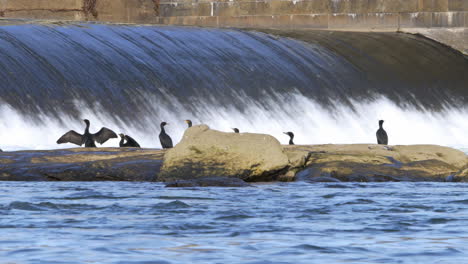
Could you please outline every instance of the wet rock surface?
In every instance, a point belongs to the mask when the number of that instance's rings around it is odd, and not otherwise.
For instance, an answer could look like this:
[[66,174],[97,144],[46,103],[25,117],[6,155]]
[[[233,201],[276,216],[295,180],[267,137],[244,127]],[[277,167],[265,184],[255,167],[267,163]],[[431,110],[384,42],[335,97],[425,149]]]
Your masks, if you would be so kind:
[[263,134],[241,133],[227,133],[209,129],[207,125],[199,125],[187,129],[181,142],[167,152],[165,156],[164,165],[161,172],[158,176],[158,180],[166,182],[177,180],[192,180],[196,178],[213,177],[217,177],[238,178],[248,182],[267,181],[275,181],[286,170],[289,165],[289,160],[287,155],[283,152],[283,148],[277,139],[269,135]]
[[465,153],[451,148],[432,145],[388,146],[367,144],[347,145],[318,145],[282,146],[272,137],[267,135],[226,133],[210,130],[206,125],[193,128],[174,149],[168,151],[151,149],[121,148],[84,148],[36,151],[0,152],[0,180],[7,181],[164,181],[168,187],[197,187],[214,186],[237,187],[249,186],[247,182],[271,181],[350,182],[417,181],[468,182],[468,157]]
[[248,182],[269,181],[285,181],[304,180],[314,182],[350,181],[357,182],[412,181],[468,181],[468,156],[461,151],[446,147],[431,145],[388,146],[369,144],[339,145],[280,146],[277,140],[268,135],[244,133],[240,134],[219,132],[202,125],[187,130],[182,141],[173,149],[167,152],[164,165],[161,172],[158,176],[159,181],[191,180],[206,177],[219,177],[238,178]]
[[164,151],[160,150],[128,148],[78,148],[72,149],[36,151],[0,152],[0,180],[7,181],[154,181],[163,163]]
[[466,170],[468,159],[467,155],[460,151],[451,148],[433,145],[388,146],[376,145],[358,144],[356,145],[326,145],[285,147],[285,152],[291,156],[296,152],[308,153],[305,163],[292,169],[296,172],[294,176],[296,180],[316,181],[344,181],[367,182],[398,181],[468,181]]

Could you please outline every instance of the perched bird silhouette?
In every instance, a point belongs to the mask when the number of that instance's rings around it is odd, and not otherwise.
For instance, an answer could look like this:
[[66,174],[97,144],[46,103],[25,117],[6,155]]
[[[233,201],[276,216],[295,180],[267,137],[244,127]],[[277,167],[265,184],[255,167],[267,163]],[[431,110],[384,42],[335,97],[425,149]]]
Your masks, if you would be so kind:
[[379,128],[376,133],[377,139],[377,143],[379,144],[388,145],[388,136],[386,132],[383,128],[383,126],[384,120],[380,120],[379,123]]
[[292,132],[282,132],[285,134],[289,136],[290,138],[289,145],[295,145],[293,141],[294,137],[294,133]]
[[57,144],[68,143],[72,143],[80,146],[85,145],[85,147],[96,147],[95,142],[101,143],[101,145],[111,138],[117,138],[116,133],[109,129],[104,127],[95,134],[89,133],[90,121],[86,119],[84,119],[86,126],[85,130],[83,135],[78,133],[75,130],[71,130],[58,139]]
[[121,139],[119,143],[119,146],[122,147],[131,147],[140,148],[140,146],[136,140],[129,136],[121,133],[121,134],[118,135],[122,138]]
[[167,134],[166,134],[164,126],[168,125],[168,123],[164,122],[163,121],[160,125],[161,131],[159,135],[159,137],[161,145],[164,149],[171,148],[173,147],[173,143],[171,137]]
[[185,120],[185,121],[190,129],[191,126],[192,128],[192,121],[190,120]]
[[239,129],[237,128],[233,128],[231,129],[235,132],[233,133],[240,133]]

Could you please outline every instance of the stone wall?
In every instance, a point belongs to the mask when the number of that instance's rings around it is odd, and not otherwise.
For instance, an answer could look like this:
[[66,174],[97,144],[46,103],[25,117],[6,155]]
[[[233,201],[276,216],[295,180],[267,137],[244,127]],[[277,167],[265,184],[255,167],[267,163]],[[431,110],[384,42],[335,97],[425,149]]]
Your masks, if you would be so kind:
[[[428,32],[440,39],[447,39],[447,44],[461,46],[461,51],[468,51],[468,0],[0,0],[0,17],[9,18],[79,20],[126,23],[137,23],[217,27],[264,28],[341,30],[366,31],[407,31],[426,34]],[[436,29],[430,31],[426,29]]]
[[150,23],[223,27],[263,27],[340,29],[392,29],[418,27],[428,28],[435,27],[468,27],[468,0],[292,0],[220,0],[216,1],[208,0],[0,0],[0,16],[6,18],[93,20],[109,22],[132,23]]

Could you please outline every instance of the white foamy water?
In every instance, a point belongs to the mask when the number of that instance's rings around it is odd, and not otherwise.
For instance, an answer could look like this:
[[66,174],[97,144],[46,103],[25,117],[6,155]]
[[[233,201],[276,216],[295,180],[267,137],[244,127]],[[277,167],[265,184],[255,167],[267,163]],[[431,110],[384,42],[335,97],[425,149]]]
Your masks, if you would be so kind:
[[[375,143],[375,133],[378,128],[378,119],[385,119],[384,127],[389,135],[390,145],[421,144],[435,144],[467,149],[468,141],[466,137],[468,109],[451,109],[441,112],[419,111],[415,109],[402,109],[387,99],[381,98],[370,103],[354,102],[355,110],[339,105],[334,112],[325,109],[315,102],[297,93],[283,95],[275,95],[265,99],[263,104],[244,98],[246,108],[241,110],[226,106],[220,106],[211,100],[193,102],[198,113],[191,112],[176,99],[164,102],[158,98],[148,95],[148,113],[138,118],[146,125],[137,128],[134,124],[126,124],[118,119],[114,122],[109,113],[104,113],[97,107],[92,110],[78,101],[81,111],[80,116],[91,121],[91,133],[97,132],[103,125],[118,133],[122,132],[131,135],[145,148],[160,148],[158,136],[160,121],[166,121],[170,123],[166,130],[176,143],[180,141],[186,128],[185,119],[191,119],[195,125],[202,123],[220,131],[231,132],[233,127],[239,128],[241,132],[263,133],[272,135],[285,145],[289,139],[283,132],[290,131],[295,132],[295,144],[328,144]],[[3,150],[42,149],[49,149],[75,147],[71,144],[57,145],[55,140],[72,128],[81,134],[84,130],[84,122],[65,117],[62,122],[43,114],[39,114],[42,122],[32,121],[4,104],[0,109],[0,146]],[[111,147],[118,146],[119,139],[111,139],[102,146]]]

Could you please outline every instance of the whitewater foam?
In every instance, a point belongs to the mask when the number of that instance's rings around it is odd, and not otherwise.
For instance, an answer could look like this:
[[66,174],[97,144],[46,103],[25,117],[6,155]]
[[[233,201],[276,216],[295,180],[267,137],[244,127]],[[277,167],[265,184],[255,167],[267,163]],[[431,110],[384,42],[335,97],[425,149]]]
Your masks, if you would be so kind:
[[[78,116],[91,120],[91,132],[96,132],[103,126],[113,129],[117,133],[123,132],[130,135],[139,141],[144,148],[160,148],[158,137],[160,121],[166,121],[171,124],[166,129],[176,143],[180,141],[186,128],[185,119],[191,119],[196,124],[207,124],[213,129],[230,132],[232,127],[238,127],[242,132],[271,134],[284,144],[288,143],[288,138],[283,132],[294,131],[296,144],[336,144],[375,143],[375,132],[378,127],[378,120],[382,119],[386,120],[384,127],[389,135],[391,145],[418,144],[435,144],[467,149],[468,143],[465,135],[468,130],[468,123],[464,122],[468,109],[447,109],[440,112],[422,111],[409,107],[404,109],[383,97],[371,102],[353,102],[354,110],[349,107],[336,105],[333,111],[326,109],[312,99],[307,98],[299,93],[294,92],[286,94],[265,95],[262,105],[246,97],[241,99],[245,102],[245,109],[238,109],[232,106],[218,105],[211,100],[195,100],[190,107],[193,111],[174,97],[168,101],[149,94],[146,96],[148,111],[140,116],[141,120],[135,124],[145,124],[144,126],[128,124],[106,112],[98,106],[89,106],[79,101],[75,102],[81,110]],[[40,121],[22,115],[7,105],[0,107],[0,147],[6,150],[39,149],[49,149],[75,147],[71,144],[56,145],[56,139],[72,128],[81,134],[84,129],[84,122],[65,116],[59,119],[39,113]],[[117,147],[119,139],[111,139],[102,146]],[[165,96],[166,100],[172,96]]]

